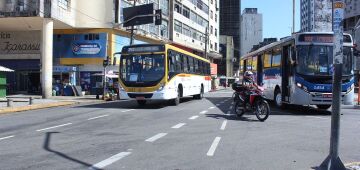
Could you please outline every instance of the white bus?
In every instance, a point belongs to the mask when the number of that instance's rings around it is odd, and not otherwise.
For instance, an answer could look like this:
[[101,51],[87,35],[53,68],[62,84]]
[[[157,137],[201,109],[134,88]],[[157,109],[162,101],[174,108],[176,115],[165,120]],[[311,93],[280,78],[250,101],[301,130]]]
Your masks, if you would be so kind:
[[148,100],[168,100],[174,105],[179,105],[181,97],[192,96],[197,99],[202,99],[204,94],[205,93],[210,91],[211,87],[210,62],[203,58],[168,44],[155,45],[153,44],[144,44],[140,45],[124,46],[121,53],[115,53],[115,55],[120,55],[120,72],[119,76],[120,88],[120,99],[136,99],[139,105],[145,105]]
[[[319,33],[307,32],[305,33],[297,33],[292,36],[265,46],[242,57],[240,63],[242,72],[249,70],[253,71],[256,75],[256,80],[258,84],[263,84],[265,89],[264,93],[267,99],[274,100],[277,106],[281,108],[284,104],[307,105],[315,105],[320,109],[328,109],[332,103],[333,48],[333,33]],[[343,64],[342,91],[342,104],[348,105],[353,104],[354,96],[354,72],[353,41],[350,34],[344,34],[343,57],[344,57]]]

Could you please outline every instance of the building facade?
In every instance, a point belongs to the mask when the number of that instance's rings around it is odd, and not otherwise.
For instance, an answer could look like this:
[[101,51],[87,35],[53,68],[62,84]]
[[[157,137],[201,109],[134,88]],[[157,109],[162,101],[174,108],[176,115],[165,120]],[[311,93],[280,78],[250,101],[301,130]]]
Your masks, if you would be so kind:
[[224,35],[233,37],[234,47],[234,62],[235,60],[233,67],[234,70],[238,70],[239,66],[239,62],[241,45],[241,40],[240,36],[241,30],[241,1],[237,0],[221,0],[220,3],[220,35]]
[[300,1],[300,5],[301,13],[300,11],[301,19],[301,32],[328,32],[332,31],[332,0],[302,0]]
[[257,8],[245,8],[241,16],[242,17],[241,28],[241,46],[240,50],[241,52],[241,56],[242,56],[248,53],[252,48],[255,45],[262,41],[263,37],[262,26],[263,21],[262,20],[262,14],[258,13]]

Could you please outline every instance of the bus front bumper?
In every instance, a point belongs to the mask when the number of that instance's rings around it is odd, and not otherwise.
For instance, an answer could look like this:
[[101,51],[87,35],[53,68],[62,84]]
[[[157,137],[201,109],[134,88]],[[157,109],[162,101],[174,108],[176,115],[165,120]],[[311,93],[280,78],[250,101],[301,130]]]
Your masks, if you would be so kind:
[[123,90],[120,91],[120,99],[127,99],[146,100],[168,100],[173,99],[177,97],[177,93],[175,89],[163,89],[165,90],[150,92],[145,93],[137,92],[127,92]]
[[[292,101],[291,102],[292,104],[303,105],[332,105],[332,93],[311,92],[307,92],[302,89],[298,87],[296,87],[294,95],[297,97],[292,97]],[[350,90],[352,91],[346,92],[342,92],[341,95],[341,104],[346,105],[353,105],[354,99],[354,89]]]

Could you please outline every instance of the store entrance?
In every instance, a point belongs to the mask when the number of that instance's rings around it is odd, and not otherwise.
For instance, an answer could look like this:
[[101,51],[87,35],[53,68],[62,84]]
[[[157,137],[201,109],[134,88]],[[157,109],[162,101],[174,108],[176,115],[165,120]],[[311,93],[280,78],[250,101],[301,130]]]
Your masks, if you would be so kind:
[[37,94],[35,95],[41,94],[40,71],[17,71],[16,74],[17,80],[17,84],[16,89],[17,87],[17,92],[15,93],[24,94]]

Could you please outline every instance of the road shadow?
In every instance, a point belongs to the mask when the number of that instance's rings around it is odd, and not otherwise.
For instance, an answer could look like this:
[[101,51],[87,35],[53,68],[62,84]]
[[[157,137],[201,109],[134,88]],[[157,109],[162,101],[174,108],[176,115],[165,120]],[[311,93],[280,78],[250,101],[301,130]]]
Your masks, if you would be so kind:
[[79,164],[87,168],[91,167],[94,170],[100,170],[100,169],[92,167],[92,164],[87,163],[83,161],[77,159],[69,156],[61,152],[54,150],[50,148],[51,136],[60,132],[46,132],[45,136],[45,140],[43,146],[43,148],[47,151],[55,154],[63,158]]
[[[116,100],[118,101],[114,101],[105,103],[94,104],[90,104],[78,106],[75,107],[82,108],[100,108],[107,109],[105,108],[116,109],[159,109],[167,107],[172,107],[169,103],[169,101],[156,100],[152,101],[147,101],[146,105],[142,106],[139,106],[136,100]],[[181,102],[179,106],[181,106],[182,103],[186,103],[191,101],[194,100],[192,97],[186,97],[181,99]]]
[[206,117],[217,119],[223,119],[235,121],[239,121],[252,122],[262,122],[258,120],[255,115],[251,114],[247,115],[243,115],[242,117],[238,117],[234,114],[205,114]]

